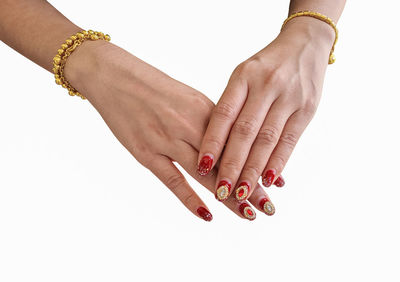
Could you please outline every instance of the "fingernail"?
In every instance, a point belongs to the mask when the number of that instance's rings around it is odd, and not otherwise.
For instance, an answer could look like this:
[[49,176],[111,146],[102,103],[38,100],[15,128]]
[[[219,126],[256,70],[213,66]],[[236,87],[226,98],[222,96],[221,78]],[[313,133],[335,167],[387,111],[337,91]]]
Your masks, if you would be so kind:
[[263,198],[260,202],[259,204],[261,209],[268,215],[270,216],[274,214],[275,212],[275,208],[271,201],[269,199],[265,198]]
[[211,221],[213,218],[212,214],[205,208],[203,207],[199,207],[197,210],[197,212],[201,218],[202,217],[205,221]]
[[219,201],[223,201],[227,199],[229,195],[231,188],[231,183],[225,180],[221,180],[223,181],[220,181],[216,192],[216,197]]
[[254,220],[256,218],[256,214],[254,210],[246,203],[242,203],[239,207],[239,210],[243,216],[250,220]]
[[236,199],[239,201],[246,199],[250,190],[250,185],[246,182],[241,182],[239,186],[236,190]]
[[262,180],[263,185],[266,187],[270,187],[272,183],[276,173],[275,169],[270,169],[268,170],[267,170]]
[[204,176],[208,174],[211,169],[213,162],[213,156],[210,154],[205,154],[201,160],[200,161],[198,167],[198,171],[199,175]]
[[282,176],[279,176],[275,182],[274,183],[275,186],[279,187],[283,187],[285,184],[285,182]]

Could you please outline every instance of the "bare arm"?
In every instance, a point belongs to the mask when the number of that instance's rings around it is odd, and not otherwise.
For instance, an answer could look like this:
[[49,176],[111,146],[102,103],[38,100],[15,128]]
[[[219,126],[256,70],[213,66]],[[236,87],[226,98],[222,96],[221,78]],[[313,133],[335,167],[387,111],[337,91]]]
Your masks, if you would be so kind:
[[[140,163],[151,171],[178,197],[189,210],[199,217],[208,221],[213,218],[206,205],[193,190],[183,175],[170,160],[175,160],[190,174],[211,191],[216,177],[200,178],[196,172],[196,159],[202,136],[211,111],[214,105],[209,99],[199,92],[171,78],[155,68],[137,58],[128,52],[109,42],[98,40],[96,41],[85,41],[69,58],[65,67],[65,78],[87,98],[100,114],[117,138]],[[0,0],[0,40],[47,70],[51,72],[53,57],[63,42],[72,35],[82,30],[66,18],[45,0]],[[268,196],[259,186],[257,191],[250,201],[256,208],[270,215],[273,214],[274,208],[266,210],[265,203],[270,203]],[[239,203],[232,199],[225,204],[238,216],[254,220],[255,212],[248,213],[247,202]],[[137,186],[137,200],[149,200],[151,208],[152,200],[146,198],[146,190],[153,187]]]
[[65,17],[50,4],[46,1],[42,0],[0,0],[0,40],[8,45],[24,56],[51,72],[52,70],[52,59],[63,42],[70,36],[83,29],[74,24]]

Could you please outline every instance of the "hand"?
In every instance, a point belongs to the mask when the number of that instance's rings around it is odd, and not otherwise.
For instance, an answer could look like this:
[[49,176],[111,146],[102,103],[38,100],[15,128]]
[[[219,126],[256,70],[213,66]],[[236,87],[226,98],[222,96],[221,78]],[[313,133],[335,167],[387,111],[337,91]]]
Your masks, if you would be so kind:
[[324,76],[330,51],[334,38],[334,33],[327,24],[313,18],[299,17],[290,21],[272,43],[249,59],[242,63],[235,69],[223,94],[215,108],[200,148],[198,160],[199,165],[198,170],[201,175],[206,175],[216,162],[220,160],[220,165],[215,190],[219,200],[223,201],[236,189],[236,198],[241,199],[238,193],[248,195],[242,199],[248,198],[252,193],[259,177],[263,176],[263,184],[268,188],[273,182],[283,183],[280,175],[302,133],[314,115],[321,96]]
[[[205,131],[214,104],[201,93],[173,79],[118,47],[110,43],[102,41],[87,41],[70,56],[65,68],[65,76],[79,92],[83,93],[98,111],[114,134],[133,156],[144,166],[152,171],[183,203],[193,213],[207,221],[211,220],[212,216],[207,207],[190,186],[173,162],[177,162],[192,176],[211,191],[213,191],[216,175],[212,173],[208,178],[200,177],[196,172],[196,161],[201,140]],[[253,205],[269,214],[273,214],[274,208],[268,197],[260,186],[250,201]],[[232,198],[227,201],[226,205],[239,216],[254,219],[255,213],[246,201],[239,203]]]

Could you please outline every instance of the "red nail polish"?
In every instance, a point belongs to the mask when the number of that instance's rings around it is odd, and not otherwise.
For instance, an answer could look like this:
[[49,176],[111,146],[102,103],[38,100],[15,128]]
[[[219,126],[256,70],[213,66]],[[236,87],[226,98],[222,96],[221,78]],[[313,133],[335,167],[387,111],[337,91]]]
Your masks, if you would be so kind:
[[239,186],[236,190],[236,195],[235,195],[237,200],[239,201],[244,200],[246,199],[249,193],[250,189],[250,187],[248,183],[246,182],[241,182]]
[[203,207],[199,207],[197,210],[197,212],[200,216],[201,217],[206,221],[211,221],[213,218],[212,214],[205,208]]
[[270,169],[268,170],[267,170],[262,180],[263,185],[266,187],[270,187],[273,182],[276,172],[275,169]]
[[270,216],[274,214],[275,212],[275,208],[271,201],[269,199],[265,198],[263,198],[260,202],[259,204],[261,209],[268,215]]
[[256,218],[256,214],[254,210],[246,203],[242,203],[239,207],[239,210],[243,216],[250,220],[254,220]]
[[278,187],[283,187],[285,184],[285,182],[282,176],[279,176],[275,182],[274,185]]
[[216,197],[219,201],[223,201],[227,199],[231,190],[231,183],[226,180],[221,180],[218,185],[218,187],[216,191]]
[[198,167],[198,171],[199,175],[204,176],[208,174],[211,169],[213,162],[213,158],[211,154],[207,154],[203,156],[203,157],[200,161]]

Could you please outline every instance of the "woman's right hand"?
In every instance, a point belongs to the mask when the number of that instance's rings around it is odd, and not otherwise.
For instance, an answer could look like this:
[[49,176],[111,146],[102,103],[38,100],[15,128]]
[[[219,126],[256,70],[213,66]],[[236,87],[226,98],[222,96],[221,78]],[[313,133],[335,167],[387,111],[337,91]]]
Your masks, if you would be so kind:
[[[177,162],[193,177],[212,192],[217,175],[214,169],[207,177],[199,176],[197,172],[197,159],[198,151],[214,105],[208,98],[199,92],[173,79],[124,50],[108,42],[98,40],[85,42],[70,56],[65,68],[65,76],[76,89],[85,96],[98,111],[116,137],[141,164],[152,171],[183,203],[191,212],[209,222],[213,218],[205,204],[193,190],[172,161]],[[274,208],[263,188],[259,187],[249,200],[257,208],[269,214],[273,214]],[[225,204],[239,216],[254,219],[255,213],[246,201],[238,202],[232,197]]]

